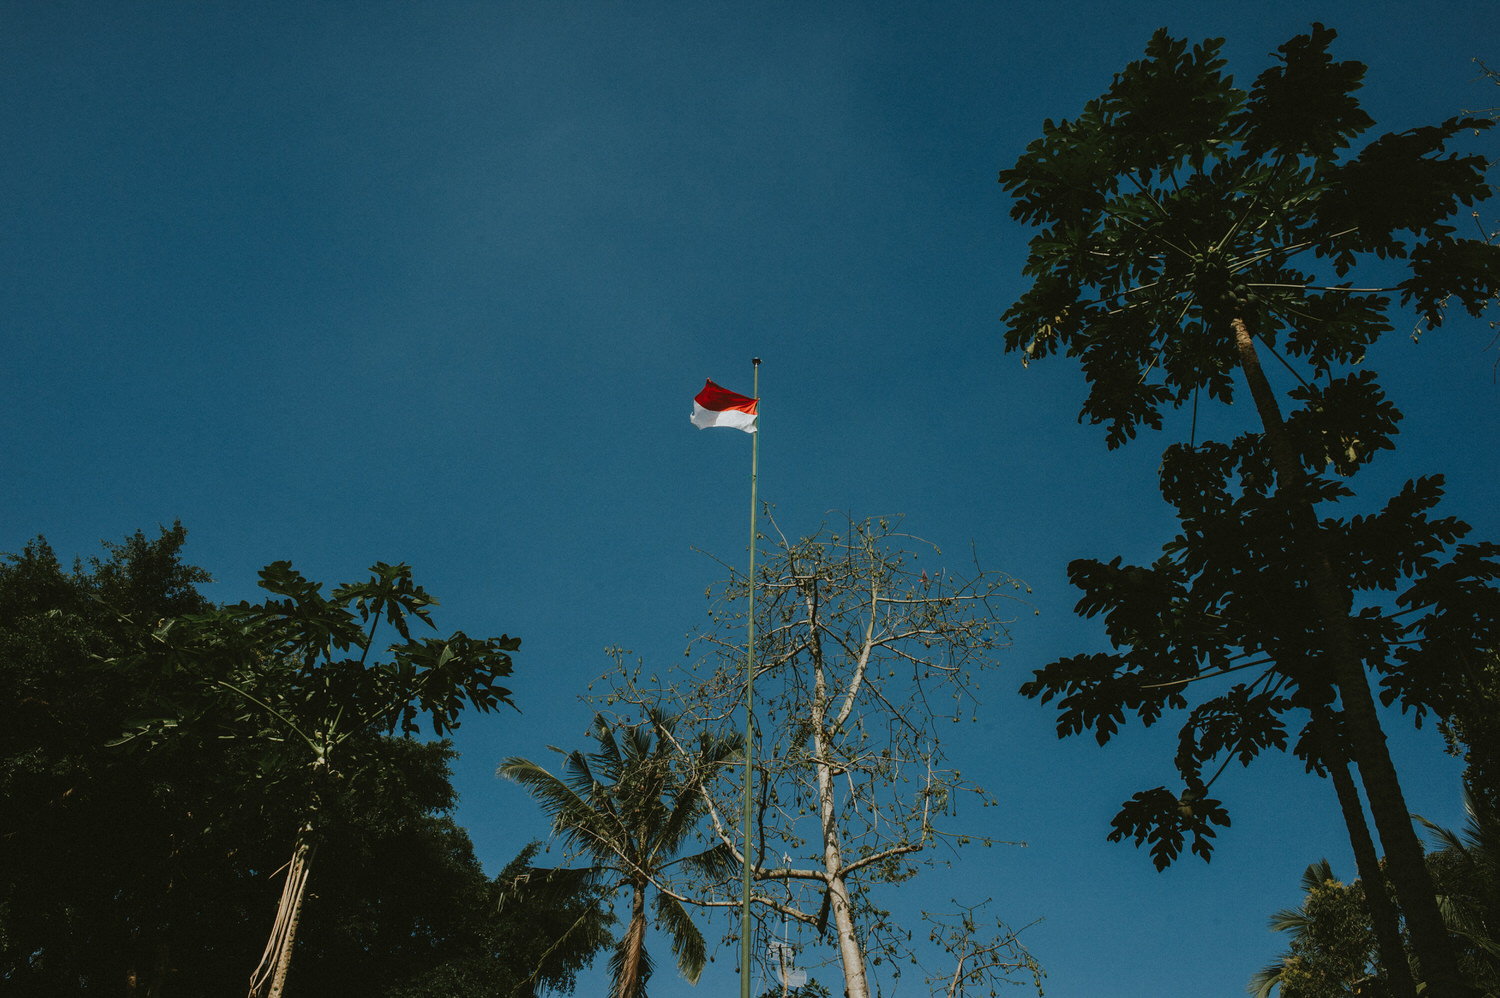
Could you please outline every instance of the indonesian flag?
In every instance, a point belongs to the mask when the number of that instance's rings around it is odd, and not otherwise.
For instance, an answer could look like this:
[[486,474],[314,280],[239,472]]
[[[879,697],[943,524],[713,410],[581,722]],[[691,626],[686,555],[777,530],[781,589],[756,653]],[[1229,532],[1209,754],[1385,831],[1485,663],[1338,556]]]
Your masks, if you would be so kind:
[[727,390],[707,379],[704,389],[694,399],[694,408],[691,417],[692,423],[699,428],[720,427],[736,428],[748,433],[756,433],[757,409],[757,400]]

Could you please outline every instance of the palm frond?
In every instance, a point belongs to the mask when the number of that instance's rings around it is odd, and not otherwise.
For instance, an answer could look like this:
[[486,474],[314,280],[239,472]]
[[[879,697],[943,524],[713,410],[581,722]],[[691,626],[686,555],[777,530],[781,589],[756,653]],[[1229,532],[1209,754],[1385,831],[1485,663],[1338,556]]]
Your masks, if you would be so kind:
[[1453,830],[1440,826],[1420,815],[1413,815],[1428,831],[1435,842],[1439,844],[1442,849],[1450,851],[1456,856],[1467,858],[1469,852],[1467,843]]
[[1251,977],[1246,988],[1247,992],[1254,998],[1269,998],[1271,991],[1281,983],[1284,967],[1284,963],[1276,962],[1268,965],[1256,971]]
[[1338,879],[1333,872],[1328,859],[1324,858],[1317,862],[1309,865],[1301,877],[1301,884],[1304,891],[1310,892],[1321,886],[1328,881]]
[[680,972],[692,984],[696,984],[707,962],[707,951],[704,939],[681,902],[669,895],[657,890],[654,900],[658,924],[667,931]]
[[1272,914],[1268,920],[1268,926],[1272,931],[1281,932],[1297,932],[1307,928],[1311,924],[1304,910],[1300,908],[1295,909],[1282,909]]
[[736,860],[732,851],[728,845],[721,843],[709,849],[683,858],[680,861],[691,870],[712,881],[717,881],[731,877],[741,872],[741,863]]
[[587,892],[601,891],[608,886],[607,871],[599,867],[569,868],[542,868],[529,866],[502,884],[499,902],[502,909],[512,899],[529,903],[539,903],[553,907],[561,906]]
[[697,788],[693,786],[679,791],[670,810],[663,808],[664,817],[655,830],[647,849],[650,854],[666,857],[675,854],[692,830],[703,807]]
[[625,766],[625,762],[615,738],[614,726],[601,714],[596,714],[591,732],[599,745],[599,752],[589,754],[590,758],[598,765],[604,780],[612,784],[618,782]]
[[564,780],[574,792],[584,799],[592,799],[598,796],[599,789],[603,784],[594,774],[590,766],[588,757],[576,750],[567,755],[564,762]]
[[613,815],[581,797],[572,788],[539,765],[524,758],[512,757],[505,759],[497,771],[498,775],[518,783],[535,799],[552,818],[553,830],[567,842],[578,845],[597,857],[622,855],[628,849]]
[[642,762],[653,754],[654,737],[655,729],[644,724],[630,725],[624,729],[626,744],[627,757],[633,762]]

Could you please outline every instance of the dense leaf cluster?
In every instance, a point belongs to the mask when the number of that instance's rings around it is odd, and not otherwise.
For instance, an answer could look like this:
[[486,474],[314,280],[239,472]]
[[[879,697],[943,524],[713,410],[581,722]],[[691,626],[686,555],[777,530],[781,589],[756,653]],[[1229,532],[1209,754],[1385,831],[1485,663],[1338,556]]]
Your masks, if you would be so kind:
[[[1391,969],[1382,962],[1371,924],[1369,885],[1360,880],[1342,883],[1334,875],[1326,859],[1309,866],[1302,879],[1304,898],[1298,908],[1281,910],[1270,918],[1270,929],[1289,934],[1288,950],[1252,977],[1248,990],[1256,998],[1266,998],[1274,988],[1281,998],[1344,998],[1348,996],[1386,996]],[[1483,801],[1468,799],[1468,823],[1460,833],[1424,821],[1437,848],[1425,857],[1441,902],[1445,925],[1456,943],[1463,977],[1477,995],[1500,995],[1500,817]],[[1392,888],[1382,880],[1374,888],[1389,896]],[[1396,958],[1416,962],[1416,954],[1407,950]]]
[[[1296,708],[1326,726],[1306,725],[1293,748],[1313,769],[1323,769],[1321,742],[1336,702],[1321,623],[1311,608],[1303,560],[1306,540],[1298,533],[1290,504],[1301,501],[1294,491],[1267,492],[1251,438],[1233,444],[1169,447],[1162,468],[1163,493],[1176,505],[1182,530],[1149,567],[1081,558],[1069,566],[1070,579],[1082,592],[1077,612],[1102,617],[1113,650],[1066,657],[1039,670],[1021,691],[1044,702],[1058,700],[1058,734],[1090,732],[1105,745],[1132,713],[1149,726],[1170,710],[1187,711],[1174,762],[1186,788],[1179,797],[1161,788],[1134,796],[1117,817],[1111,837],[1150,841],[1158,867],[1166,865],[1181,850],[1184,833],[1193,835],[1193,851],[1208,858],[1214,826],[1228,825],[1227,813],[1205,793],[1212,761],[1250,763],[1262,750],[1290,747],[1284,714]],[[1431,710],[1444,717],[1460,709],[1472,689],[1469,676],[1500,642],[1500,602],[1491,583],[1500,567],[1500,549],[1490,543],[1453,545],[1469,531],[1466,523],[1432,513],[1442,494],[1440,475],[1413,480],[1375,514],[1321,520],[1317,527],[1358,609],[1351,615],[1365,667],[1381,677],[1381,698],[1422,714]],[[1188,698],[1198,682],[1221,677],[1225,690],[1193,702]],[[1338,480],[1312,478],[1321,499],[1349,494]]]
[[[1330,57],[1334,31],[1316,26],[1280,47],[1276,63],[1242,91],[1226,73],[1219,39],[1193,46],[1162,31],[1075,120],[1052,123],[1000,181],[1015,197],[1013,217],[1037,227],[1025,269],[1033,285],[1006,313],[1006,345],[1029,360],[1061,352],[1080,361],[1090,386],[1079,417],[1106,426],[1110,448],[1163,424],[1164,411],[1206,397],[1228,404],[1243,381],[1264,384],[1254,349],[1277,351],[1297,376],[1285,417],[1268,388],[1254,399],[1261,425],[1226,443],[1194,440],[1166,447],[1160,470],[1160,493],[1175,508],[1181,529],[1149,566],[1087,559],[1069,565],[1081,615],[1102,617],[1112,651],[1066,657],[1037,671],[1022,693],[1059,706],[1058,735],[1090,732],[1104,745],[1132,713],[1149,726],[1170,711],[1185,711],[1175,761],[1184,789],[1142,791],[1122,806],[1110,836],[1149,844],[1159,868],[1190,847],[1206,859],[1229,815],[1207,790],[1230,761],[1247,764],[1264,750],[1290,748],[1320,772],[1343,739],[1350,672],[1337,675],[1330,617],[1347,617],[1347,656],[1380,679],[1382,701],[1448,718],[1460,707],[1500,639],[1500,546],[1464,542],[1469,526],[1435,509],[1444,491],[1440,474],[1414,479],[1374,513],[1340,517],[1322,511],[1355,495],[1349,479],[1394,442],[1400,414],[1362,363],[1371,344],[1393,328],[1396,303],[1416,309],[1429,328],[1440,324],[1449,303],[1477,316],[1500,289],[1500,248],[1455,234],[1453,213],[1488,196],[1482,157],[1449,149],[1462,134],[1494,123],[1464,116],[1358,143],[1373,123],[1354,97],[1366,68]],[[1295,710],[1303,718],[1295,738],[1284,715]]]
[[[1160,428],[1163,407],[1186,404],[1201,390],[1226,403],[1234,394],[1235,343],[1228,331],[1235,317],[1247,322],[1260,340],[1304,360],[1316,376],[1361,360],[1370,344],[1393,327],[1388,311],[1393,295],[1419,310],[1431,328],[1453,301],[1477,316],[1500,286],[1500,247],[1454,235],[1453,213],[1488,196],[1482,156],[1447,151],[1455,136],[1494,125],[1488,118],[1462,117],[1377,138],[1355,150],[1355,140],[1374,124],[1354,97],[1366,67],[1333,60],[1327,49],[1336,33],[1316,24],[1311,32],[1282,45],[1277,64],[1260,75],[1248,92],[1235,87],[1216,39],[1192,46],[1159,30],[1140,61],[1131,63],[1076,119],[1044,123],[1042,135],[999,180],[1014,196],[1013,217],[1042,230],[1032,239],[1025,271],[1033,286],[1005,313],[1007,347],[1033,358],[1061,352],[1080,360],[1091,385],[1080,416],[1107,425],[1111,448],[1135,436],[1139,425]],[[1347,277],[1365,259],[1405,261],[1405,274],[1387,287],[1355,289]]]
[[[527,851],[496,881],[483,874],[465,832],[453,823],[449,744],[391,736],[417,719],[383,699],[400,682],[417,691],[410,702],[444,732],[456,723],[456,702],[500,702],[514,639],[415,642],[405,630],[386,666],[361,669],[307,655],[309,647],[364,649],[370,620],[389,619],[391,602],[423,619],[430,601],[402,570],[378,566],[372,583],[343,588],[330,600],[283,564],[263,573],[273,597],[264,604],[214,608],[197,589],[209,576],[180,560],[186,534],[179,524],[153,540],[138,532],[99,558],[66,571],[41,538],[0,562],[0,694],[12,709],[0,736],[0,991],[8,995],[123,994],[202,996],[242,993],[264,942],[290,844],[315,800],[322,850],[302,919],[289,995],[534,995],[542,986],[565,987],[598,946],[602,914],[570,945],[554,946],[557,920],[575,921],[593,909],[589,895],[535,895],[516,885],[531,857]],[[456,663],[486,656],[496,668],[460,678]],[[337,746],[337,767],[309,765],[313,748]]]
[[[1364,884],[1358,880],[1345,884],[1337,879],[1326,859],[1309,866],[1302,876],[1304,899],[1297,908],[1280,910],[1270,918],[1271,930],[1290,933],[1289,948],[1278,962],[1268,965],[1252,978],[1248,989],[1255,998],[1267,998],[1274,988],[1281,998],[1374,998],[1388,994],[1370,922]],[[1386,890],[1386,885],[1380,884],[1377,889]]]

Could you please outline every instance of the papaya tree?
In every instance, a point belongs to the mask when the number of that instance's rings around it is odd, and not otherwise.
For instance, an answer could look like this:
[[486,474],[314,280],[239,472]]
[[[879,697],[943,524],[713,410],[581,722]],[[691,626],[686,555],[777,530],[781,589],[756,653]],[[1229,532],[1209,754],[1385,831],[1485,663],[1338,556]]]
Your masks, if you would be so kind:
[[[414,624],[434,627],[430,608],[438,602],[413,582],[408,565],[375,564],[367,581],[342,585],[325,597],[321,588],[281,560],[260,571],[260,584],[269,598],[156,621],[136,654],[176,681],[181,694],[135,725],[119,742],[140,742],[156,753],[183,753],[206,741],[238,741],[253,749],[254,771],[248,775],[297,816],[292,849],[270,939],[251,979],[250,994],[278,997],[284,992],[301,910],[316,851],[323,840],[320,818],[325,800],[341,792],[343,783],[360,770],[356,750],[373,736],[428,733],[441,737],[458,726],[463,709],[486,712],[513,701],[499,680],[510,674],[519,638],[475,639],[459,631],[444,639],[413,635]],[[396,632],[380,653],[375,637],[382,623]]]
[[[1334,518],[1328,508],[1356,496],[1349,479],[1393,442],[1400,415],[1363,362],[1369,347],[1396,327],[1396,308],[1412,308],[1429,330],[1461,311],[1477,317],[1500,289],[1500,247],[1458,235],[1453,216],[1489,195],[1483,157],[1453,148],[1491,120],[1465,116],[1364,140],[1374,123],[1355,99],[1366,67],[1329,55],[1336,33],[1318,24],[1285,44],[1248,90],[1235,87],[1216,39],[1193,46],[1162,31],[1075,119],[1051,122],[999,181],[1014,197],[1012,217],[1037,228],[1024,269],[1032,285],[1004,314],[1006,348],[1031,361],[1062,353],[1079,361],[1089,385],[1079,418],[1104,425],[1109,448],[1123,446],[1174,408],[1228,403],[1247,389],[1256,421],[1228,443],[1197,440],[1197,423],[1162,455],[1161,488],[1183,528],[1148,567],[1081,559],[1069,567],[1084,616],[1103,615],[1113,651],[1062,659],[1037,671],[1023,693],[1060,704],[1059,735],[1089,731],[1106,743],[1130,711],[1150,725],[1168,710],[1188,710],[1175,761],[1185,789],[1144,791],[1123,805],[1110,837],[1150,842],[1158,867],[1173,861],[1187,841],[1206,859],[1228,812],[1208,791],[1222,767],[1289,744],[1288,713],[1305,718],[1294,750],[1317,772],[1346,761],[1357,769],[1424,978],[1434,996],[1464,992],[1366,677],[1380,676],[1382,701],[1446,717],[1462,670],[1476,667],[1500,634],[1494,587],[1497,548],[1461,542],[1468,525],[1434,512],[1443,492],[1441,475],[1415,479],[1374,513]],[[1295,374],[1296,386],[1279,396],[1261,367],[1261,353],[1273,355]],[[1218,696],[1195,697],[1201,681],[1232,676]]]

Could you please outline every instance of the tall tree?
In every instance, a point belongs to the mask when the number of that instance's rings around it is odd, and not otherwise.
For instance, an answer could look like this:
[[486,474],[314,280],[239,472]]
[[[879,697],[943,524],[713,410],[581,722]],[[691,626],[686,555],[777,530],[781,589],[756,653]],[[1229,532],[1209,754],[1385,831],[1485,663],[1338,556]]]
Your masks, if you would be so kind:
[[[267,889],[285,860],[284,845],[308,819],[306,748],[289,727],[309,686],[281,688],[299,674],[266,661],[245,667],[221,632],[216,670],[200,656],[189,671],[175,668],[160,635],[177,642],[224,621],[197,589],[209,576],[180,559],[187,532],[176,524],[153,540],[139,532],[68,571],[41,537],[0,562],[0,689],[13,711],[0,736],[0,983],[7,996],[232,994],[263,945]],[[298,971],[287,994],[357,993],[394,998],[532,998],[544,988],[570,990],[576,973],[608,939],[608,914],[593,893],[528,875],[536,846],[526,848],[497,879],[486,878],[465,832],[452,822],[451,745],[365,729],[337,739],[337,776],[318,780],[317,838],[327,843],[299,935]],[[355,696],[343,706],[351,713],[364,708]]]
[[[885,909],[882,888],[908,880],[931,861],[936,849],[982,838],[954,825],[960,801],[989,807],[993,798],[962,775],[944,749],[943,730],[974,710],[977,675],[995,663],[996,653],[1010,643],[1004,611],[1016,608],[1010,597],[1022,584],[1003,574],[978,570],[966,575],[918,563],[917,554],[902,548],[923,543],[901,533],[899,521],[877,519],[791,541],[772,524],[775,543],[757,573],[755,711],[757,733],[753,835],[754,904],[788,919],[808,936],[831,930],[847,996],[864,998],[876,992],[875,975],[888,969],[892,979],[912,956],[910,924],[900,927]],[[641,704],[668,703],[687,726],[710,731],[729,726],[744,709],[748,580],[739,575],[715,589],[712,625],[699,636],[704,655],[691,679],[675,673],[669,686],[635,676],[613,694]],[[1013,934],[1003,928],[996,940],[969,936],[953,945],[970,959],[963,980],[1004,976],[1018,966],[1035,967]],[[740,865],[746,847],[733,816],[742,812],[740,776],[728,775],[704,786],[713,834]],[[698,903],[726,909],[740,904],[738,884],[709,884],[693,892]],[[1002,951],[1011,959],[973,960],[973,953]]]
[[[0,735],[0,980],[7,995],[232,994],[264,943],[266,888],[285,861],[284,845],[307,818],[305,749],[276,716],[208,677],[220,677],[285,715],[302,693],[276,685],[296,675],[264,661],[231,673],[227,640],[220,674],[200,660],[192,671],[176,670],[159,636],[175,640],[222,617],[197,589],[209,576],[180,559],[187,532],[179,524],[152,539],[139,532],[68,571],[40,537],[0,563],[0,691],[13,709]],[[513,886],[484,877],[465,833],[453,824],[449,746],[365,730],[339,743],[338,768],[347,777],[322,780],[319,835],[338,847],[324,850],[320,884],[304,922],[302,994],[329,993],[347,986],[375,996],[423,977],[483,974],[496,989],[463,993],[499,997],[533,976],[538,960],[508,977],[493,971],[513,966],[515,953],[553,953],[534,983],[565,988],[593,948],[558,949],[545,933],[555,919],[577,920],[588,898],[525,894],[526,919],[497,911],[501,896],[517,896]],[[598,941],[597,923],[578,939]],[[121,739],[144,730],[163,737]]]
[[656,922],[668,932],[681,974],[695,984],[707,961],[707,944],[678,895],[665,885],[677,864],[712,877],[723,875],[728,854],[721,846],[681,856],[683,845],[693,839],[702,810],[700,786],[741,749],[735,739],[700,738],[686,756],[677,753],[673,719],[653,712],[642,722],[620,726],[599,715],[591,729],[599,750],[588,754],[578,751],[567,754],[561,779],[523,757],[506,759],[496,774],[522,784],[553,818],[554,831],[591,864],[573,870],[539,871],[563,882],[627,892],[631,914],[611,960],[611,998],[643,998],[654,966],[645,946],[647,893],[652,892]]
[[[280,902],[266,949],[251,979],[250,994],[280,998],[285,989],[308,880],[319,844],[326,840],[320,823],[325,804],[354,773],[343,757],[347,747],[382,734],[415,735],[426,720],[433,735],[441,736],[456,728],[465,707],[485,712],[511,702],[509,691],[498,683],[513,669],[510,654],[521,642],[508,636],[474,640],[459,630],[446,639],[413,637],[412,624],[433,625],[430,608],[438,602],[413,582],[408,565],[375,564],[367,581],[342,585],[328,595],[282,560],[260,571],[260,584],[271,596],[261,604],[244,603],[157,622],[135,657],[155,664],[182,687],[174,709],[135,728],[126,737],[160,753],[180,755],[210,739],[239,741],[258,752],[254,776],[274,786],[300,815]],[[375,634],[383,622],[398,634],[374,660]]]
[[65,569],[42,537],[0,562],[0,694],[9,707],[7,723],[0,727],[0,977],[8,994],[56,994],[94,989],[141,994],[157,991],[173,959],[165,926],[222,894],[226,880],[215,866],[214,828],[195,835],[193,817],[220,800],[210,772],[170,761],[142,768],[106,746],[131,718],[148,713],[167,685],[155,670],[113,664],[112,659],[131,647],[137,620],[156,620],[209,607],[196,588],[210,577],[179,557],[187,532],[176,523],[153,539],[138,531],[120,544],[105,544],[105,554]]
[[[1374,516],[1320,521],[1319,506],[1354,495],[1343,480],[1392,443],[1398,416],[1369,371],[1352,371],[1375,340],[1392,329],[1392,295],[1418,310],[1428,329],[1440,325],[1455,304],[1476,317],[1500,289],[1500,247],[1457,236],[1449,218],[1488,194],[1483,157],[1449,152],[1456,138],[1492,122],[1465,116],[1352,145],[1373,123],[1354,99],[1366,67],[1329,56],[1335,32],[1316,25],[1280,47],[1277,62],[1243,92],[1224,71],[1220,38],[1192,47],[1162,31],[1075,120],[1044,124],[1044,133],[1000,180],[1016,199],[1011,215],[1044,230],[1031,240],[1026,270],[1033,287],[1006,312],[1006,346],[1031,360],[1062,351],[1079,360],[1090,385],[1080,417],[1106,424],[1110,448],[1162,424],[1164,408],[1233,399],[1237,374],[1253,400],[1259,425],[1230,443],[1169,446],[1161,468],[1162,494],[1176,508],[1184,530],[1149,568],[1081,560],[1069,567],[1085,615],[1103,614],[1117,653],[1068,658],[1039,671],[1024,693],[1061,702],[1060,735],[1091,729],[1106,742],[1129,709],[1151,724],[1166,709],[1186,709],[1188,683],[1250,667],[1260,671],[1191,711],[1176,760],[1187,788],[1140,793],[1121,810],[1112,837],[1151,841],[1158,866],[1171,861],[1189,833],[1206,859],[1214,826],[1229,820],[1201,772],[1217,756],[1247,762],[1265,748],[1286,746],[1285,710],[1334,711],[1348,758],[1356,765],[1432,995],[1463,991],[1364,670],[1384,674],[1382,697],[1422,712],[1453,697],[1455,672],[1496,644],[1493,545],[1450,546],[1468,531],[1461,522],[1429,514],[1441,494],[1441,478],[1417,479]],[[1286,416],[1259,363],[1263,349],[1302,363],[1309,375],[1286,395],[1300,406]],[[1326,767],[1318,741],[1304,733],[1296,748],[1314,770]],[[1370,595],[1402,588],[1399,614]],[[1369,286],[1354,287],[1354,270],[1373,274]]]

